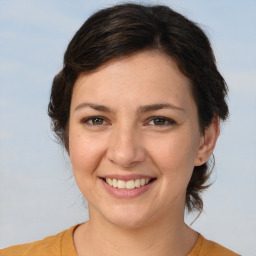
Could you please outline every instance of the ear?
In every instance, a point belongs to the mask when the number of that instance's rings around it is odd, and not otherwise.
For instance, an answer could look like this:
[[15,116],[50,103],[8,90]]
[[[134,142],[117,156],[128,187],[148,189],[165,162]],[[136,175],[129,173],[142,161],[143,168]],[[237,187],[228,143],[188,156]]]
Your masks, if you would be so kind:
[[215,147],[219,134],[220,130],[219,125],[219,117],[214,117],[213,121],[212,122],[209,127],[206,128],[204,132],[201,136],[200,142],[197,154],[195,158],[194,166],[198,166],[205,164],[207,161],[211,155]]

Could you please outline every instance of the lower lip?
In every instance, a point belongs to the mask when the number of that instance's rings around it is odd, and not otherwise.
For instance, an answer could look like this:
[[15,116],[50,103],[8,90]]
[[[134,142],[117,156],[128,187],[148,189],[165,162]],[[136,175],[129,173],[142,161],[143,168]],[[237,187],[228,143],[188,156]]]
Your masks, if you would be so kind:
[[117,198],[124,199],[134,198],[139,196],[141,195],[150,189],[154,183],[155,180],[151,182],[146,185],[137,188],[131,189],[119,189],[111,186],[102,179],[100,179],[103,185],[109,193],[113,196]]

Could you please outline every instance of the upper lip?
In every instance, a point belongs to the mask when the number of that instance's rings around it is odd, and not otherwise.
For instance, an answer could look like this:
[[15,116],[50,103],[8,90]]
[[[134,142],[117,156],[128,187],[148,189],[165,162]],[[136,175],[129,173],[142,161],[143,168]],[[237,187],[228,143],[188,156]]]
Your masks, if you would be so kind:
[[128,181],[128,180],[145,179],[147,178],[152,179],[156,177],[154,177],[149,175],[137,174],[124,175],[116,174],[110,174],[106,175],[100,177],[105,179],[107,178],[121,180]]

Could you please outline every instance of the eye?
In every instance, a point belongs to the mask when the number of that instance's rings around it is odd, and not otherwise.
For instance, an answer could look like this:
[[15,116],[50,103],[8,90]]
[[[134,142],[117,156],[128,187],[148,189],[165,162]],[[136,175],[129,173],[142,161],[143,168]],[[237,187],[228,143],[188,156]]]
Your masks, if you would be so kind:
[[152,118],[151,118],[149,123],[148,124],[152,125],[152,122],[154,126],[166,126],[178,124],[175,121],[169,118],[161,117],[154,117]]
[[81,122],[84,124],[94,126],[99,126],[107,124],[106,120],[102,117],[97,116],[93,117],[92,117],[84,119]]

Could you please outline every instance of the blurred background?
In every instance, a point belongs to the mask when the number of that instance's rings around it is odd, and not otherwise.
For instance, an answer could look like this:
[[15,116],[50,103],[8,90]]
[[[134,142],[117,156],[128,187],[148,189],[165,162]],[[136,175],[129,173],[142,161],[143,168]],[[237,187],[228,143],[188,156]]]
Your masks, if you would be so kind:
[[[86,206],[72,176],[72,169],[63,149],[55,142],[50,126],[47,109],[52,79],[61,68],[64,51],[73,35],[89,16],[100,8],[108,7],[121,1],[101,0],[97,1],[45,0],[0,0],[0,248],[41,239],[49,235],[55,234],[76,224],[86,221],[88,217]],[[165,4],[200,24],[209,37],[214,48],[219,69],[225,78],[230,90],[229,98],[230,118],[223,126],[215,152],[216,164],[212,179],[216,181],[204,194],[204,211],[200,217],[192,226],[207,238],[215,241],[243,255],[255,255],[256,223],[256,191],[255,187],[256,177],[256,65],[256,1],[252,0],[217,0],[213,1],[193,0],[163,0],[161,1],[142,1],[138,3]],[[195,216],[186,216],[186,220],[189,225]]]

